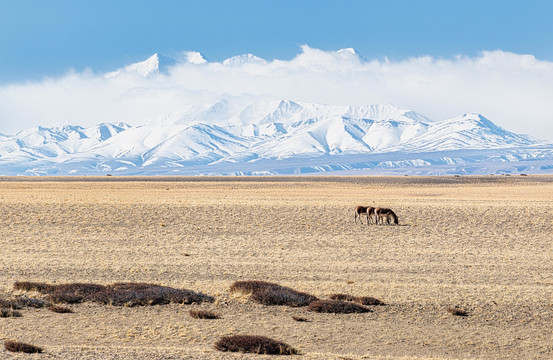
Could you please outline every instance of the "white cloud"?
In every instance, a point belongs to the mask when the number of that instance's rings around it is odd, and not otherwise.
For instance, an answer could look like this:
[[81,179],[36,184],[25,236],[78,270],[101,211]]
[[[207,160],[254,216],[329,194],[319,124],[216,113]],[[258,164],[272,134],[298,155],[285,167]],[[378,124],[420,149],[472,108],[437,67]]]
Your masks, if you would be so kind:
[[70,123],[86,126],[104,122],[126,122],[130,124],[140,124],[160,115],[178,111],[194,104],[214,101],[223,96],[264,96],[327,104],[354,105],[388,103],[413,110],[436,120],[452,117],[467,112],[479,112],[506,129],[553,141],[553,62],[537,60],[533,55],[523,55],[502,51],[485,51],[475,57],[461,56],[451,59],[441,59],[428,56],[411,58],[399,61],[381,60],[366,60],[350,49],[335,51],[324,51],[304,45],[301,49],[301,53],[291,60],[278,60],[227,65],[221,63],[198,61],[184,61],[170,68],[168,73],[145,77],[127,72],[110,78],[87,71],[83,73],[71,72],[64,76],[33,83],[4,85],[0,87],[0,132],[9,133],[36,125],[51,126]]

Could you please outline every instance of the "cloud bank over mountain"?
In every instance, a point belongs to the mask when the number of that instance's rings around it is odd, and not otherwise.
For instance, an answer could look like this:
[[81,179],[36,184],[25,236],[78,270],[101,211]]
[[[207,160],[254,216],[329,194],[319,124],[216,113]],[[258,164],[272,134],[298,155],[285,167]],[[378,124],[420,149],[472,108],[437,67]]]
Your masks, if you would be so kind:
[[468,112],[480,113],[508,130],[532,135],[539,138],[553,140],[553,62],[541,61],[530,55],[522,55],[499,50],[482,52],[476,57],[461,56],[451,59],[441,59],[428,56],[401,60],[375,59],[361,56],[353,49],[326,51],[303,45],[298,55],[290,60],[264,60],[252,54],[239,55],[221,62],[211,62],[198,52],[185,52],[174,58],[156,55],[145,61],[103,75],[90,70],[81,73],[70,70],[65,76],[21,84],[0,85],[0,133],[10,134],[36,125],[47,126],[73,125],[90,126],[101,123],[116,123],[123,122],[133,125],[145,124],[165,114],[186,111],[199,104],[210,104],[222,99],[290,99],[301,102],[354,106],[382,103],[413,109],[435,120],[441,120]]

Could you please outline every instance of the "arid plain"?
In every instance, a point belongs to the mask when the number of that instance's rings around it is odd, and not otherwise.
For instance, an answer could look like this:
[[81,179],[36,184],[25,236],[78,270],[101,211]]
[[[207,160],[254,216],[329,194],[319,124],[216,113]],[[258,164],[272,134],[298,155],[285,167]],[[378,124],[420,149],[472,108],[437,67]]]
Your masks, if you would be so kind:
[[[10,298],[22,294],[39,297],[43,295],[13,289],[15,281],[33,281],[60,284],[74,282],[109,284],[120,282],[146,282],[188,289],[213,296],[214,303],[125,307],[85,303],[70,305],[75,313],[59,314],[44,309],[22,309],[20,318],[0,318],[0,341],[16,340],[44,347],[44,354],[18,355],[1,348],[0,358],[73,359],[261,359],[275,356],[218,352],[213,345],[222,336],[239,334],[262,335],[283,341],[300,350],[302,359],[473,359],[553,359],[553,176],[468,176],[464,177],[360,177],[176,178],[1,178],[0,297]],[[379,298],[388,305],[371,307],[373,312],[361,314],[321,314],[307,311],[305,307],[264,306],[229,293],[230,284],[239,280],[262,280],[276,283],[326,299],[332,292]],[[355,205],[387,206],[399,216],[399,226],[370,226],[353,223]],[[192,319],[188,313],[190,309],[208,309],[221,315],[221,320]],[[446,309],[456,306],[468,312],[468,316],[453,316]],[[292,316],[304,317],[308,322],[293,321]]]

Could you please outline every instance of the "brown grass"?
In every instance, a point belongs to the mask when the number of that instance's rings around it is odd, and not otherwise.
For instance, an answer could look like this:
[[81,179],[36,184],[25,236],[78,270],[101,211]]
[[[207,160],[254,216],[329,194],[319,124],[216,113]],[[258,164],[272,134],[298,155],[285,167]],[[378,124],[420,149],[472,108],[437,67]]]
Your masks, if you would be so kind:
[[288,290],[280,289],[273,289],[271,290],[261,291],[255,292],[250,296],[250,300],[265,305],[283,305],[287,306],[296,307],[306,306],[318,299],[314,296],[306,293],[298,292],[292,289]]
[[295,307],[306,306],[319,298],[312,295],[302,292],[275,283],[253,280],[255,281],[238,281],[233,283],[230,288],[230,292],[233,293],[250,294],[250,300],[265,305],[283,305]]
[[50,306],[49,305],[48,310],[49,310],[56,313],[73,313],[74,311],[70,308],[62,306],[54,305]]
[[206,302],[212,302],[215,300],[210,296],[184,289],[177,289],[169,287],[152,284],[140,283],[117,283],[101,291],[88,296],[87,300],[93,301],[98,303],[119,306],[133,306],[160,305],[172,303],[183,304],[188,304]]
[[46,296],[46,299],[51,302],[56,303],[74,304],[83,302],[85,298],[81,295],[75,294],[70,292],[58,291],[54,291]]
[[25,343],[13,341],[5,341],[4,346],[6,350],[13,352],[35,353],[42,353],[43,349],[37,346]]
[[299,354],[298,351],[287,344],[267,337],[246,335],[235,335],[233,336],[227,336],[223,337],[215,344],[215,348],[220,351],[242,352],[247,353],[282,355],[292,355]]
[[255,292],[259,292],[269,290],[277,290],[285,288],[278,284],[264,281],[252,280],[246,281],[237,281],[233,283],[230,287],[229,291],[232,293],[241,293],[246,295],[251,294]]
[[37,291],[44,294],[47,294],[47,300],[56,303],[64,303],[73,304],[83,302],[86,297],[105,289],[105,286],[96,284],[84,283],[72,283],[56,285],[38,282],[19,281],[14,283],[14,288],[17,290],[30,291]]
[[348,301],[356,302],[356,303],[367,306],[370,305],[385,305],[385,303],[380,300],[373,297],[360,297],[347,294],[337,293],[339,294],[333,294],[329,295],[329,298],[333,300]]
[[42,308],[50,305],[48,302],[41,299],[34,298],[32,297],[22,296],[18,296],[12,301],[17,304],[21,307]]
[[322,313],[339,313],[343,314],[356,313],[362,313],[373,312],[369,308],[355,303],[343,301],[335,300],[318,300],[313,302],[308,306],[307,310],[310,311]]
[[16,310],[6,308],[2,308],[1,310],[0,308],[0,316],[1,318],[16,317],[20,317],[23,315],[18,311],[14,311]]
[[203,319],[220,319],[220,315],[217,314],[213,312],[204,310],[191,310],[190,309],[189,314],[192,318]]
[[468,316],[468,312],[466,312],[466,311],[456,307],[451,307],[447,309],[448,312],[452,314],[452,315],[465,317]]
[[14,289],[18,290],[29,291],[33,291],[44,292],[49,285],[45,283],[36,282],[22,281],[18,281],[14,283]]
[[10,309],[16,310],[21,309],[21,306],[17,301],[13,300],[4,299],[0,299],[0,308],[7,309],[9,308]]
[[210,296],[184,289],[178,289],[154,284],[144,283],[116,283],[108,286],[89,283],[72,283],[57,285],[53,285],[42,283],[18,282],[13,286],[20,290],[39,291],[47,294],[46,299],[54,303],[60,303],[73,304],[85,301],[90,301],[102,304],[118,306],[138,306],[167,304],[171,303],[188,304],[206,302],[212,302],[214,299]]
[[23,296],[19,296],[13,299],[0,299],[0,308],[9,308],[15,310],[19,310],[24,307],[41,308],[50,305],[45,301],[40,299],[29,297]]

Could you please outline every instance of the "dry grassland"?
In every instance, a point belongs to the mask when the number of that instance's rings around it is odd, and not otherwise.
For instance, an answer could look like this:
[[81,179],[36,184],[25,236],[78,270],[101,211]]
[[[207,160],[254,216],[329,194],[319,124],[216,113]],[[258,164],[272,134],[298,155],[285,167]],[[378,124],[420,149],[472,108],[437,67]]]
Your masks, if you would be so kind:
[[[282,341],[303,352],[302,359],[422,359],[509,358],[514,359],[553,358],[553,177],[534,176],[520,177],[489,177],[433,178],[399,177],[227,178],[164,179],[149,181],[96,178],[80,181],[0,179],[0,297],[23,295],[42,297],[37,293],[17,291],[12,288],[15,281],[35,281],[52,283],[87,282],[110,284],[117,282],[147,282],[201,292],[215,297],[214,303],[126,307],[101,305],[87,302],[69,306],[75,313],[60,314],[43,309],[21,309],[22,317],[0,318],[0,341],[15,340],[41,346],[45,353],[32,355],[32,359],[261,359],[275,356],[217,352],[213,346],[222,335],[262,335]],[[230,294],[229,286],[237,280],[261,280],[273,282],[326,299],[334,293],[376,297],[388,305],[372,307],[373,312],[357,314],[332,314],[308,312],[305,307],[264,306]],[[361,204],[391,207],[398,214],[400,226],[371,226],[354,224],[354,207]],[[212,311],[221,317],[213,320],[191,318],[189,310]],[[0,358],[26,358],[30,355],[13,355],[2,347]],[[448,310],[457,306],[469,316],[454,316]],[[292,316],[309,321],[295,321]]]

